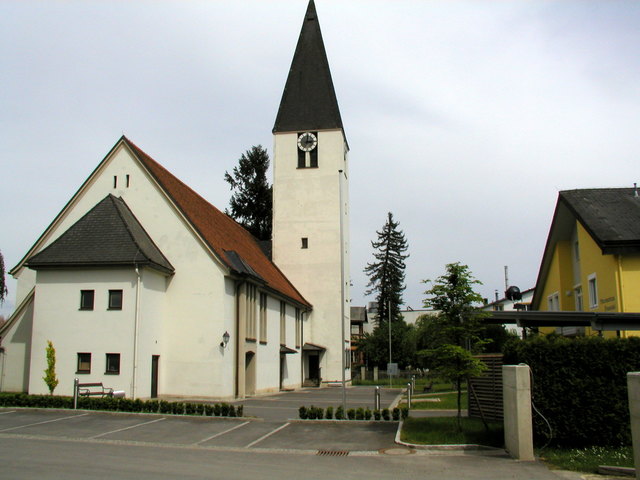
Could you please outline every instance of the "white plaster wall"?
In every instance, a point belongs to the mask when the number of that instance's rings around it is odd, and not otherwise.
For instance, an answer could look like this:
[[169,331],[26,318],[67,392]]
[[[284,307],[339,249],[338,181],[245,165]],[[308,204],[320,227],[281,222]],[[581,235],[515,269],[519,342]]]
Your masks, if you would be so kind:
[[[345,305],[345,326],[342,338],[340,334],[341,316],[340,211],[340,190],[339,169],[348,174],[345,141],[341,130],[318,132],[318,168],[297,168],[297,133],[276,134],[274,141],[274,187],[273,260],[302,294],[314,306],[306,334],[306,340],[328,348],[321,363],[323,380],[328,381],[339,381],[342,377],[342,353],[346,346],[341,338],[349,339],[349,307]],[[345,247],[345,298],[349,298],[348,284],[349,276],[349,253],[347,240]],[[343,203],[348,207],[348,179],[343,184]],[[308,237],[309,249],[301,249],[301,237]],[[348,240],[349,226],[347,208],[344,235]]]
[[15,320],[12,326],[3,334],[2,341],[2,346],[4,350],[0,352],[0,391],[9,392],[24,392],[28,391],[29,375],[28,376],[30,362],[33,313],[33,301],[31,301],[19,315]]
[[[37,249],[42,249],[60,235],[109,193],[122,197],[151,237],[175,268],[176,274],[168,280],[162,312],[156,312],[162,319],[162,335],[158,341],[162,348],[160,363],[160,389],[165,395],[216,396],[232,396],[232,378],[223,381],[222,376],[232,376],[232,369],[223,369],[225,355],[230,357],[227,352],[220,352],[219,345],[221,336],[233,321],[230,311],[228,294],[222,269],[156,186],[153,181],[134,159],[126,147],[122,146],[114,151],[71,204],[71,208],[54,224],[52,230]],[[151,355],[147,352],[139,357],[144,363]],[[34,379],[39,375],[34,372],[30,375]],[[119,178],[114,189],[114,177]],[[45,306],[44,299],[40,299],[40,305]],[[31,277],[20,271],[20,276]],[[129,174],[129,187],[125,185]],[[21,290],[29,287],[21,285]],[[130,391],[129,384],[125,390]]]
[[[81,383],[100,382],[117,390],[130,391],[132,372],[133,335],[134,323],[136,278],[133,269],[116,270],[54,271],[39,271],[37,277],[37,294],[35,298],[31,358],[31,368],[29,378],[29,394],[48,394],[48,389],[42,378],[46,366],[46,341],[51,340],[56,350],[56,372],[60,382],[54,393],[62,395],[73,395],[73,378],[79,378]],[[106,375],[106,353],[121,353],[121,375]],[[108,310],[108,289],[123,289],[123,310]],[[91,374],[77,374],[77,353],[92,353]],[[95,290],[94,310],[80,310],[80,290]]]

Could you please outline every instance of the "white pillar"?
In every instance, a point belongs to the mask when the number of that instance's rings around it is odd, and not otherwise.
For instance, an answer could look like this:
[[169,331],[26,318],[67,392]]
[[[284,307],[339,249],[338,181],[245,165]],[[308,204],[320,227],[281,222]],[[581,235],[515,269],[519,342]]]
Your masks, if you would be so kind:
[[630,415],[630,419],[633,447],[634,465],[636,465],[636,479],[640,479],[640,469],[637,468],[638,462],[640,459],[640,372],[631,372],[627,374],[628,396]]
[[502,369],[503,383],[504,432],[506,449],[513,458],[524,461],[531,461],[535,460],[533,448],[530,369],[528,365],[504,365]]

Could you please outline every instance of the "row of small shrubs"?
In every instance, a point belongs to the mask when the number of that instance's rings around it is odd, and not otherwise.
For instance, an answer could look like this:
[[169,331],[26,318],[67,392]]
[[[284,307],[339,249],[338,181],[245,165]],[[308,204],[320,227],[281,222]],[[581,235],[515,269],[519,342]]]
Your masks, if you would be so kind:
[[[243,417],[243,406],[224,403],[218,403],[213,405],[188,402],[170,402],[162,400],[147,400],[119,398],[78,397],[78,409],[89,410],[154,413],[181,415],[234,417]],[[9,407],[52,408],[73,409],[73,397],[42,395],[30,395],[22,393],[2,393],[0,397],[0,406]]]
[[536,407],[549,422],[552,429],[552,438],[549,438],[549,429],[545,421],[538,415],[534,415],[534,437],[537,444],[542,445],[549,441],[551,445],[580,448],[591,446],[606,446],[615,447],[631,444],[630,423],[626,376],[628,372],[640,371],[640,337],[607,339],[596,337],[586,337],[571,339],[551,335],[544,337],[536,337],[523,341],[513,341],[505,345],[503,364],[527,363],[530,367],[533,377],[532,399]]
[[408,417],[409,411],[406,407],[390,409],[386,408],[382,410],[371,410],[367,407],[366,409],[361,407],[356,409],[351,408],[346,411],[346,416],[342,406],[337,407],[334,415],[334,408],[330,406],[325,409],[321,407],[312,406],[308,407],[304,406],[299,407],[299,418],[312,420],[316,419],[357,420],[381,420],[390,421],[388,420],[399,421],[401,417],[403,420]]

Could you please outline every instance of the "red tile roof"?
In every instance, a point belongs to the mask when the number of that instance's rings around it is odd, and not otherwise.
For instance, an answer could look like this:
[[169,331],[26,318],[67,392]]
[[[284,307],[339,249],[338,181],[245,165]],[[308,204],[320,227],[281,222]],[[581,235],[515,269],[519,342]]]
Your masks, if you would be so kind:
[[209,203],[194,191],[159,164],[127,138],[123,136],[122,140],[128,146],[177,206],[195,229],[223,263],[229,268],[233,268],[225,255],[225,251],[235,251],[266,283],[268,287],[304,306],[311,306],[303,297],[273,262],[264,254],[257,241],[252,235],[234,220]]

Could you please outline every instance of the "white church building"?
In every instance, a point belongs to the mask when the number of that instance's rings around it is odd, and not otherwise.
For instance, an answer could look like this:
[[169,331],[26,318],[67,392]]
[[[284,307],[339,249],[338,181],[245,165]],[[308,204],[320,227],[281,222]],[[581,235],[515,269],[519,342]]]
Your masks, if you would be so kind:
[[72,395],[74,378],[83,383],[100,382],[133,398],[176,397],[231,399],[311,385],[322,385],[349,380],[349,284],[348,149],[314,4],[310,0],[274,126],[273,182],[273,235],[270,253],[246,230],[199,195],[123,135],[10,273],[17,279],[16,309],[0,332],[0,391],[48,393],[44,377],[47,340],[56,348],[56,372],[60,381],[55,394]]

